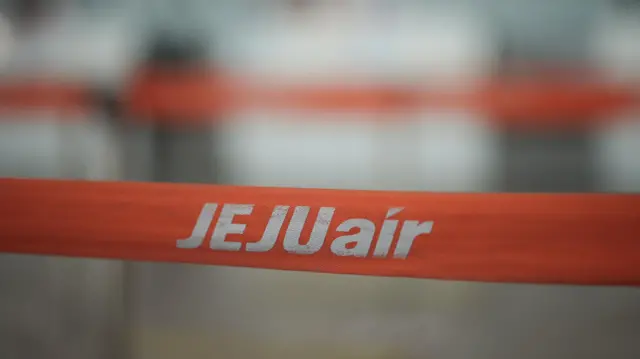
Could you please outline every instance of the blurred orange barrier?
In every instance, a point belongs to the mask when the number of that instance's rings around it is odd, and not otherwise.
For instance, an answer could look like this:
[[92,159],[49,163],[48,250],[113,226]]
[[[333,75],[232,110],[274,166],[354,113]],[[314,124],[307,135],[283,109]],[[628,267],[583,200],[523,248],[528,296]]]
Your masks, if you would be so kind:
[[202,121],[235,109],[255,105],[266,107],[293,109],[349,111],[353,110],[372,111],[406,111],[430,109],[443,110],[465,110],[483,113],[492,119],[506,125],[567,125],[574,126],[600,120],[607,115],[640,106],[638,89],[588,80],[581,81],[549,79],[503,80],[485,83],[469,90],[451,91],[426,90],[406,87],[337,86],[266,86],[250,85],[238,79],[227,78],[208,71],[175,72],[143,71],[134,78],[127,99],[130,113],[139,118],[157,121]]
[[[133,77],[129,87],[121,96],[127,112],[139,120],[176,122],[180,124],[209,121],[213,118],[223,118],[226,112],[245,107],[258,106],[265,108],[346,111],[419,111],[427,109],[440,110],[461,110],[482,113],[491,121],[510,126],[581,126],[604,120],[608,115],[634,108],[640,108],[640,93],[636,88],[588,80],[584,81],[548,79],[509,80],[505,79],[485,83],[468,90],[450,91],[428,90],[408,87],[339,85],[327,86],[262,86],[208,71],[157,71],[149,70],[140,72]],[[47,81],[34,81],[19,83],[0,83],[0,111],[31,110],[46,109],[65,115],[73,115],[90,111],[98,104],[88,88],[79,85]]]
[[640,285],[640,195],[570,194],[450,194],[275,188],[249,188],[220,186],[137,183],[1,179],[0,184],[0,251],[4,252],[193,263],[349,274],[505,282],[611,285]]
[[72,115],[68,117],[60,117],[60,119],[72,119],[75,121],[82,119],[74,115],[85,114],[93,109],[92,98],[89,90],[82,86],[73,84],[59,83],[48,81],[27,81],[29,82],[8,83],[6,82],[0,83],[0,111],[22,111],[43,110],[52,111],[58,114],[65,115]]

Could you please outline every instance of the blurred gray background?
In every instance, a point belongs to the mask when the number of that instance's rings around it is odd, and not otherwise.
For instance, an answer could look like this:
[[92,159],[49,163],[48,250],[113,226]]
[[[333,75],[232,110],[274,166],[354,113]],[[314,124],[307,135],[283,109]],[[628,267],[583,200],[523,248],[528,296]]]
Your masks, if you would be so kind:
[[[0,357],[5,358],[339,358],[548,358],[640,358],[640,289],[471,283],[362,277],[175,264],[137,263],[2,254],[0,258]],[[633,1],[589,0],[298,0],[1,0],[0,5],[0,77],[4,83],[46,78],[83,84],[107,94],[121,91],[137,68],[160,63],[185,68],[196,62],[258,82],[287,84],[378,83],[439,89],[470,88],[487,77],[510,74],[531,75],[541,68],[555,68],[557,73],[590,72],[614,82],[635,84],[640,78],[640,5]],[[640,192],[640,108],[613,114],[600,125],[579,130],[544,128],[506,130],[484,114],[462,109],[447,111],[428,109],[392,113],[273,110],[256,106],[235,111],[211,125],[170,128],[140,123],[101,106],[73,120],[53,109],[3,108],[0,112],[0,176],[214,183],[328,188],[482,192]]]

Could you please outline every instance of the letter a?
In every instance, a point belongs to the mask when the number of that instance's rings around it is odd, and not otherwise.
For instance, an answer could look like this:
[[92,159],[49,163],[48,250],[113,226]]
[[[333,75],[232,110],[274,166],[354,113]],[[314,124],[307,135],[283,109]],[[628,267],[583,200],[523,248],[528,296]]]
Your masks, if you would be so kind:
[[[340,232],[348,232],[354,228],[360,228],[360,230],[357,234],[342,236],[335,239],[331,245],[331,249],[334,254],[341,256],[347,256],[366,257],[371,245],[375,231],[375,224],[369,220],[363,219],[350,219],[340,224],[336,230]],[[346,248],[349,243],[356,243],[355,247],[351,249]]]
[[216,210],[218,205],[215,203],[206,203],[201,211],[201,212],[193,229],[191,236],[185,239],[178,239],[176,243],[177,248],[183,248],[188,249],[197,248],[201,246],[212,221]]

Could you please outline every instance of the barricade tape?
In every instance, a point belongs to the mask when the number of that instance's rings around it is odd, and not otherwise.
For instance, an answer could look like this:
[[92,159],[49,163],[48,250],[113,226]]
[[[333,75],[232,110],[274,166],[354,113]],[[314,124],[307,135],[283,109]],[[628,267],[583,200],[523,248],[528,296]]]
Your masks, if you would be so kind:
[[609,83],[587,78],[583,80],[541,79],[498,79],[455,90],[410,86],[374,85],[364,86],[335,84],[331,85],[291,85],[257,84],[238,78],[229,77],[209,72],[191,72],[143,71],[133,78],[127,97],[129,113],[134,117],[155,121],[175,122],[211,120],[217,116],[223,120],[225,114],[244,108],[250,108],[323,111],[373,111],[377,112],[394,111],[470,111],[502,126],[567,126],[578,127],[607,119],[605,117],[640,108],[640,98],[637,88]]
[[0,179],[0,252],[192,263],[331,273],[479,281],[604,285],[640,285],[640,195],[596,194],[456,194],[217,186],[149,183]]
[[[374,112],[469,111],[501,126],[564,126],[579,127],[601,121],[608,121],[607,117],[628,111],[640,109],[640,97],[637,87],[612,84],[587,78],[580,80],[546,79],[496,79],[458,90],[430,89],[409,86],[375,85],[362,86],[337,84],[318,86],[258,84],[239,78],[200,69],[188,71],[159,71],[152,69],[141,71],[130,80],[129,86],[118,95],[120,109],[133,119],[178,124],[201,123],[229,119],[228,113],[249,108],[343,112],[348,111]],[[97,92],[77,84],[57,83],[53,81],[22,82],[0,84],[0,110],[51,109],[64,113],[87,112],[103,103]]]
[[77,121],[77,115],[84,115],[90,112],[95,104],[94,103],[91,92],[88,88],[78,84],[60,83],[51,80],[49,81],[6,82],[0,83],[0,112],[13,111],[52,111],[61,115],[72,115],[66,117],[64,116],[55,118],[62,120],[70,120]]

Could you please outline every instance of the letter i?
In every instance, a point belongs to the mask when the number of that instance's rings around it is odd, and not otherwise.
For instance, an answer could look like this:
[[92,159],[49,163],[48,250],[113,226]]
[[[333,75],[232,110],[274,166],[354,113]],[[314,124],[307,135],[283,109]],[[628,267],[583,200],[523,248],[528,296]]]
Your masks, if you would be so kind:
[[388,255],[393,239],[395,233],[399,222],[398,220],[390,220],[390,218],[400,212],[405,208],[401,207],[396,207],[388,210],[388,211],[382,226],[380,232],[373,255],[375,257],[385,257]]

